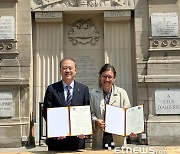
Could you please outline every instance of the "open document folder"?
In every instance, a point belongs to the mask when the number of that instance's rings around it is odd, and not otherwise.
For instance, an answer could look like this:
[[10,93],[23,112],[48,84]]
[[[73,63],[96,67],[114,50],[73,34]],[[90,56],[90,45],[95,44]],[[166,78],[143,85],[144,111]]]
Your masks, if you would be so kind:
[[92,126],[91,117],[90,106],[71,106],[67,107],[63,107],[49,108],[47,110],[47,136],[48,138],[52,137],[69,136],[73,136],[82,135],[80,134],[88,135],[92,134]]
[[136,134],[144,132],[144,120],[143,105],[139,105],[134,107],[126,108],[121,108],[114,106],[106,104],[105,119],[106,126],[105,128],[105,132],[123,136],[127,136],[131,134],[132,133]]

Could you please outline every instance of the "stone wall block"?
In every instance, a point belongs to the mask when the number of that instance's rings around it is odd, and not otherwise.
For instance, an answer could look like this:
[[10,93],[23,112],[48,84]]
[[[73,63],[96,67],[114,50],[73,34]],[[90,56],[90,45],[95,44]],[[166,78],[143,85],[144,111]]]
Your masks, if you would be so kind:
[[177,63],[156,63],[152,64],[148,64],[148,68],[147,73],[149,75],[179,75],[180,73],[180,62],[179,64]]
[[167,145],[165,146],[172,145],[180,145],[180,140],[179,135],[180,137],[180,132],[178,128],[180,127],[180,122],[176,123],[172,123],[168,122],[164,123],[153,123],[149,122],[151,123],[147,123],[147,127],[148,143],[150,145]]

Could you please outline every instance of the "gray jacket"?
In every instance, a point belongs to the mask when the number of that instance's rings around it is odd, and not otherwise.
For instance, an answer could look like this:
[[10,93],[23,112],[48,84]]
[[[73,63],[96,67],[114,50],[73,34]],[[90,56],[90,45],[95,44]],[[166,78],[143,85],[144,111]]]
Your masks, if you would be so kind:
[[[93,132],[93,138],[92,147],[95,149],[102,149],[103,147],[103,133],[100,128],[96,127],[95,122],[96,119],[104,119],[104,115],[105,107],[104,101],[103,90],[100,88],[96,89],[93,89],[90,93],[90,101],[92,114]],[[126,91],[125,90],[114,85],[113,84],[112,92],[109,103],[111,105],[124,108],[130,107],[130,102]],[[113,140],[115,144],[116,147],[120,147],[127,143],[126,142],[125,137],[117,135],[113,135]]]

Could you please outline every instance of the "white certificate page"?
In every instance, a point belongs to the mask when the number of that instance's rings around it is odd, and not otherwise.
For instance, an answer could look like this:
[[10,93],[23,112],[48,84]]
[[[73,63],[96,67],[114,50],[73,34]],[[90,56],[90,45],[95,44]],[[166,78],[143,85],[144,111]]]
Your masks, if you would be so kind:
[[129,134],[134,133],[136,134],[144,132],[144,120],[143,105],[139,105],[139,106],[132,107],[127,109],[126,112],[126,135],[131,135]]
[[106,132],[118,135],[124,136],[125,134],[125,109],[109,105],[106,105],[105,120],[106,127],[105,128],[105,132]]
[[47,111],[47,136],[48,138],[53,137],[68,136],[70,132],[69,131],[69,122],[68,107],[58,107],[56,108],[48,108]]
[[90,106],[71,106],[70,109],[70,118],[71,132],[71,136],[81,135],[81,134],[85,135],[89,135],[92,134],[92,126],[91,117]]

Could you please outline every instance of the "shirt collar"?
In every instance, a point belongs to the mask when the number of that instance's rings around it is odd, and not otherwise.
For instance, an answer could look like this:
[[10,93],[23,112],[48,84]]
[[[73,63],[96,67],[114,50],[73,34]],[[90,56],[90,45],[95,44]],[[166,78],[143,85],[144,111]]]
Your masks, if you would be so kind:
[[74,87],[74,80],[73,80],[70,85],[68,85],[63,81],[62,81],[64,89],[67,87],[65,86],[71,86],[72,90]]

